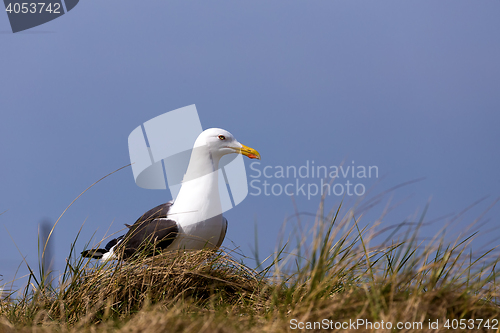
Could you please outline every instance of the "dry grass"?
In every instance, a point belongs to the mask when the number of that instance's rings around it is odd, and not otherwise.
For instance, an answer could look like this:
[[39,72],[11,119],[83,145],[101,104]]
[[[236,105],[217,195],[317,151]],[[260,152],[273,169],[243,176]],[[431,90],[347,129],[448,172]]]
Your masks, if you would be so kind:
[[[283,246],[265,269],[255,271],[240,263],[222,251],[201,251],[181,253],[167,253],[147,258],[138,258],[130,262],[113,262],[103,265],[90,266],[89,262],[76,256],[69,262],[58,286],[54,287],[32,272],[29,284],[17,300],[2,301],[0,312],[0,332],[62,331],[75,332],[282,332],[297,331],[295,324],[313,325],[308,331],[325,331],[325,321],[332,321],[332,331],[400,331],[404,332],[449,331],[444,325],[447,319],[459,325],[462,319],[469,326],[474,320],[474,331],[495,331],[493,319],[500,319],[498,274],[495,269],[499,258],[490,251],[478,257],[469,251],[471,236],[446,245],[442,239],[420,244],[416,243],[419,226],[408,230],[403,240],[384,247],[370,247],[369,240],[373,230],[360,230],[352,212],[347,212],[343,219],[339,217],[340,207],[326,218],[317,218],[309,248],[301,240],[291,252]],[[345,325],[358,319],[372,322],[376,327]],[[398,322],[421,326],[405,329],[394,329]],[[393,324],[393,329],[375,329],[382,321]],[[491,329],[479,328],[479,319],[487,322]],[[439,323],[438,329],[429,329],[429,321]],[[335,324],[344,324],[344,328],[335,329]]]

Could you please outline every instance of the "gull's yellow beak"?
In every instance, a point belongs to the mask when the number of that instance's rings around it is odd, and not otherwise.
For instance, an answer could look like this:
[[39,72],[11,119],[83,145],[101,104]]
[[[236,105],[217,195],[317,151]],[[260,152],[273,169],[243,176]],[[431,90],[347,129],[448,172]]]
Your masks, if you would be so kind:
[[261,159],[260,154],[254,149],[246,146],[242,144],[242,147],[239,149],[238,153],[239,153],[248,157],[252,159]]

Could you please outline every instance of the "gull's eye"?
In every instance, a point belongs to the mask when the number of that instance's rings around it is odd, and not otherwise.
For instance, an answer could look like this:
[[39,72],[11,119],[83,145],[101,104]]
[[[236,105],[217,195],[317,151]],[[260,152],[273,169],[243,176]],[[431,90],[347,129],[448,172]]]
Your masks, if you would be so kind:
[[225,140],[226,139],[224,135],[220,135],[217,137],[221,140]]

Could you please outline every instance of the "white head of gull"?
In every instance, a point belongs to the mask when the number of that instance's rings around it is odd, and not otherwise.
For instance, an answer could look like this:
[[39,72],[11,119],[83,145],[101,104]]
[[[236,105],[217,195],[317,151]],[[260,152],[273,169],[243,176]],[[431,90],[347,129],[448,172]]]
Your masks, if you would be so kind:
[[106,260],[119,257],[126,259],[139,252],[148,251],[147,246],[154,244],[156,249],[169,250],[196,250],[206,248],[219,248],[224,239],[227,228],[227,220],[223,217],[219,192],[218,173],[220,159],[227,154],[241,154],[253,159],[260,159],[260,155],[257,151],[238,142],[230,132],[217,128],[212,128],[206,130],[199,135],[194,145],[187,170],[184,176],[180,190],[175,200],[158,206],[145,213],[131,226],[127,225],[129,231],[124,235],[110,241],[104,249],[93,249],[82,252],[82,256],[97,259]]

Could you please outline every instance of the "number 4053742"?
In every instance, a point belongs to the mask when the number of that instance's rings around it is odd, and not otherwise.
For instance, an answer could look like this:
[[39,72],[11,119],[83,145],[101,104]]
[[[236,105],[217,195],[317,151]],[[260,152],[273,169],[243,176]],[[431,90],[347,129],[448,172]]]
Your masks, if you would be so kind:
[[53,3],[55,4],[50,3],[46,4],[47,3],[9,3],[5,10],[9,13],[39,13],[46,12],[56,14],[60,14],[60,9],[61,5],[58,3]]

